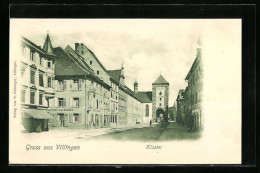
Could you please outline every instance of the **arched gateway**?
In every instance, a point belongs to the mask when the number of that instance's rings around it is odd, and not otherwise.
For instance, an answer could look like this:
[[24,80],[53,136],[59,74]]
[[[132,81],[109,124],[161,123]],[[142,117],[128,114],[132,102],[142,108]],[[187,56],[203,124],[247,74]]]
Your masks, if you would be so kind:
[[156,110],[156,122],[160,122],[164,119],[165,113],[163,109],[160,108]]

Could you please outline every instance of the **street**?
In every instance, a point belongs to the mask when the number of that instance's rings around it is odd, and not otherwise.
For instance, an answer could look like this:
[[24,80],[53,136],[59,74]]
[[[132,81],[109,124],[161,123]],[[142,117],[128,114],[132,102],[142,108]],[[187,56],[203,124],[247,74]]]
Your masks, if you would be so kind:
[[178,140],[184,140],[197,139],[201,136],[199,132],[188,133],[187,131],[187,127],[182,126],[179,124],[175,122],[170,122],[170,124],[166,127],[165,127],[161,124],[152,125],[151,127],[149,126],[145,126],[142,128],[136,128],[121,130],[116,130],[113,132],[97,136],[90,138],[92,140],[97,140],[102,139],[100,140],[107,139],[111,139],[125,141],[140,141],[144,142],[149,141],[157,141]]
[[71,141],[82,142],[92,140],[107,140],[130,141],[138,141],[142,142],[151,141],[156,141],[179,140],[186,140],[197,139],[201,136],[199,132],[187,133],[187,127],[181,125],[175,122],[170,122],[166,128],[161,124],[153,124],[150,128],[150,125],[146,124],[141,124],[129,126],[115,127],[96,129],[83,130],[83,129],[79,130],[73,129],[52,129],[48,132],[36,133],[23,133],[23,135],[31,141],[35,140],[36,142],[40,138],[41,140],[52,141],[50,140]]

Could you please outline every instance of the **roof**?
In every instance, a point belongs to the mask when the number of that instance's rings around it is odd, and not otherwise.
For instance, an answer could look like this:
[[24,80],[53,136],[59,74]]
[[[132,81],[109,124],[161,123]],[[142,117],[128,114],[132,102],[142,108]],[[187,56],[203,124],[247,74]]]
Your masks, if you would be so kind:
[[190,69],[186,77],[185,76],[185,80],[189,80],[190,74],[191,74],[198,63],[201,57],[201,48],[197,48],[197,54],[195,59],[193,63],[191,68]]
[[46,110],[30,109],[24,109],[25,116],[29,118],[30,117],[37,119],[53,119],[53,116],[51,114],[47,113],[47,112]]
[[152,91],[142,91],[144,92],[139,92],[135,93],[135,94],[138,99],[139,100],[143,103],[151,103],[152,101]]
[[83,67],[73,59],[73,57],[66,53],[61,47],[58,47],[53,49],[54,54],[58,56],[57,57],[55,60],[55,76],[62,75],[86,75],[91,73],[86,69]]
[[160,75],[155,81],[156,82],[151,83],[154,84],[169,84],[161,74]]
[[104,71],[108,71],[106,69],[96,56],[94,53],[95,52],[93,52],[87,47],[86,47],[91,54],[94,58],[99,64],[103,69]]
[[43,47],[43,49],[46,53],[53,54],[54,54],[52,44],[50,39],[49,34],[47,34]]
[[64,51],[72,57],[74,57],[72,58],[76,60],[74,61],[76,61],[82,66],[87,69],[90,73],[94,75],[94,73],[93,69],[91,69],[87,63],[83,60],[84,58],[82,57],[68,45],[65,49]]
[[117,70],[107,70],[108,74],[113,78],[117,81],[116,82],[120,83],[118,82],[120,82],[121,70],[121,69]]
[[44,54],[46,52],[42,49],[41,48],[41,47],[32,42],[26,38],[22,36],[21,37],[22,41],[26,42],[28,44],[34,48],[35,49],[39,51]]
[[84,76],[90,78],[94,80],[100,84],[106,87],[106,88],[110,88],[110,86],[102,81],[97,76],[93,75],[92,71],[88,69],[75,59],[75,57],[70,54],[66,53],[61,47],[53,48],[55,55],[57,55],[55,67],[55,79],[58,78],[73,78],[79,76]]

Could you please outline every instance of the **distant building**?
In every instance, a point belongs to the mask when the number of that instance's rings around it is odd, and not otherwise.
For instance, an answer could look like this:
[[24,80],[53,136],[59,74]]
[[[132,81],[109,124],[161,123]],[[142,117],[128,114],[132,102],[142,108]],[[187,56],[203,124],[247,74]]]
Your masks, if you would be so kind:
[[20,51],[20,55],[21,79],[21,104],[22,122],[26,130],[30,132],[35,132],[48,131],[48,120],[53,118],[47,111],[47,109],[53,101],[55,94],[53,87],[54,73],[54,68],[55,56],[51,50],[52,46],[50,43],[50,39],[48,33],[43,47],[43,48],[35,44],[24,37],[21,37]]
[[184,94],[185,90],[184,89],[180,89],[178,93],[177,100],[176,98],[177,106],[177,112],[176,121],[182,124],[184,124],[184,120],[185,122],[184,117],[185,116],[184,109]]

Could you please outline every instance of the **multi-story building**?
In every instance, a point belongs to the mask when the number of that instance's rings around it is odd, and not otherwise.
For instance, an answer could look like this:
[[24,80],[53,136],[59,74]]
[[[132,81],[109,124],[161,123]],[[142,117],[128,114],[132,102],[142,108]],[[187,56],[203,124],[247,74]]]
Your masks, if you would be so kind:
[[188,107],[190,113],[192,117],[191,118],[192,124],[196,127],[200,128],[203,127],[203,110],[201,105],[202,101],[202,97],[203,81],[202,76],[203,78],[203,66],[201,56],[201,48],[197,48],[197,52],[196,57],[193,63],[191,68],[188,73],[185,79],[187,82],[188,80],[188,94],[187,92],[188,97],[187,97],[189,108]]
[[110,112],[110,86],[105,83],[98,77],[94,73],[88,65],[82,60],[83,58],[72,49],[67,48],[64,50],[58,47],[53,50],[57,57],[56,59],[55,78],[55,90],[56,94],[55,101],[53,105],[51,110],[54,117],[53,126],[62,126],[75,128],[104,127],[109,126]]
[[[121,80],[122,79],[118,80],[111,76],[110,71],[106,69],[100,61],[96,56],[85,44],[81,43],[75,43],[75,52],[82,57],[83,62],[89,66],[97,77],[105,83],[110,86],[110,125],[117,125],[119,117],[118,119],[119,103],[118,105],[119,99],[119,84]],[[66,51],[73,50],[73,49],[68,46],[67,45]]]
[[53,53],[49,35],[47,35],[43,48],[35,44],[24,37],[21,37],[20,55],[21,79],[20,77],[21,85],[21,104],[22,122],[25,128],[30,132],[37,131],[35,132],[48,131],[48,120],[52,118],[48,112],[47,114],[47,109],[53,101],[55,95],[53,87],[54,73],[54,62],[56,57]]

